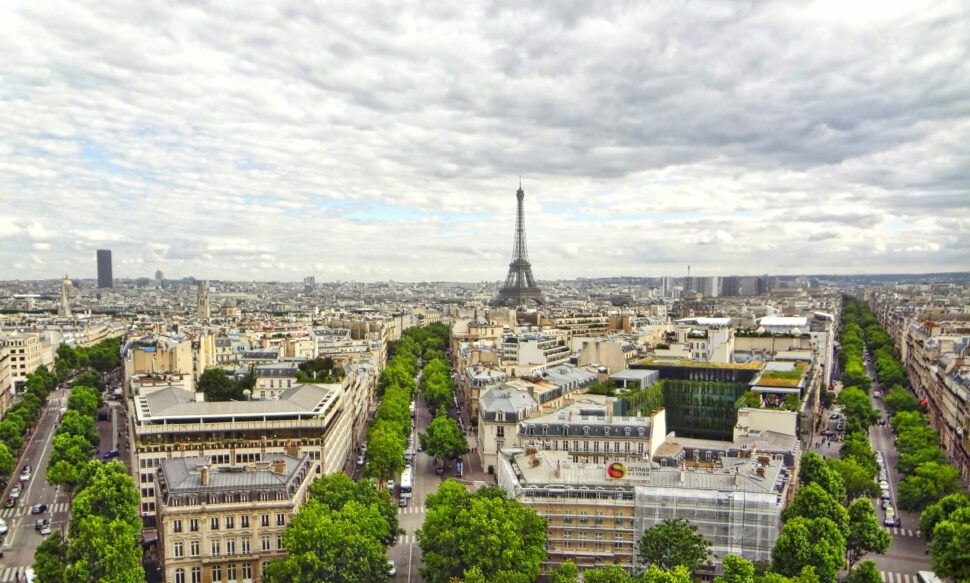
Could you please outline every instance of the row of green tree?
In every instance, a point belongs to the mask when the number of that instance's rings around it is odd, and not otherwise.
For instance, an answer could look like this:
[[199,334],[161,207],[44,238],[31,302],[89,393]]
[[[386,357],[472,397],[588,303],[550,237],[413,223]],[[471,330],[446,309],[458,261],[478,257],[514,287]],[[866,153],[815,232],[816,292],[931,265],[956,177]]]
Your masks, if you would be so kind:
[[400,533],[397,510],[386,490],[378,487],[374,481],[366,479],[356,483],[344,473],[336,473],[317,480],[310,487],[308,501],[291,521],[283,535],[283,544],[288,554],[285,558],[270,563],[264,580],[270,583],[287,583],[295,581],[320,581],[350,583],[370,583],[387,579],[389,567],[386,557],[387,548],[393,544]]
[[0,475],[9,476],[15,467],[15,461],[24,442],[24,437],[29,429],[33,428],[39,419],[47,402],[48,396],[57,387],[57,378],[44,366],[39,366],[35,371],[26,375],[24,390],[15,404],[6,411],[0,424]]
[[124,465],[117,461],[105,464],[95,461],[89,461],[79,469],[76,494],[72,500],[70,521],[67,536],[57,531],[41,543],[35,554],[33,567],[38,581],[42,583],[134,583],[146,580],[141,563],[142,549],[140,544],[142,524],[138,512],[140,498],[133,481]]
[[890,388],[884,397],[884,403],[891,416],[891,426],[896,434],[897,462],[896,466],[903,478],[899,485],[899,506],[904,509],[922,512],[919,525],[921,531],[928,541],[934,571],[942,577],[958,581],[970,581],[970,498],[963,490],[958,470],[951,466],[941,447],[938,433],[930,424],[917,398],[904,387],[907,383],[904,368],[897,357],[890,338],[864,303],[850,300],[864,327],[866,344],[873,356],[873,364],[880,382]]
[[48,482],[73,487],[80,483],[82,471],[90,460],[100,442],[100,437],[95,426],[95,415],[102,404],[100,392],[93,387],[77,385],[72,388],[67,404],[67,408],[56,430],[52,441],[51,454],[47,467],[46,476]]
[[365,475],[377,479],[381,485],[402,471],[404,466],[404,457],[411,428],[410,406],[417,386],[415,378],[424,349],[422,336],[427,333],[420,328],[409,328],[403,332],[401,339],[389,346],[390,358],[380,376],[378,384],[378,394],[381,399],[368,433]]
[[842,327],[839,338],[841,350],[838,355],[839,364],[842,370],[842,379],[844,386],[855,386],[867,394],[871,386],[871,380],[866,371],[864,360],[865,334],[862,325],[863,304],[843,295]]

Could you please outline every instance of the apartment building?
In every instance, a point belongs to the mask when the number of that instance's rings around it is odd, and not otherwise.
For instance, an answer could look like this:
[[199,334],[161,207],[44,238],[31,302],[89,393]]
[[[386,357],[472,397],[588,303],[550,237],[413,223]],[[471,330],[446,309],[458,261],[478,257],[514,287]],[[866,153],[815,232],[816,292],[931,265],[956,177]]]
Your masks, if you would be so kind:
[[2,418],[11,405],[14,394],[14,388],[12,380],[11,365],[11,357],[4,345],[0,342],[0,418]]
[[15,392],[21,391],[27,375],[34,372],[41,365],[51,367],[54,361],[53,350],[49,342],[45,340],[43,334],[38,332],[9,332],[0,334],[0,342],[4,347],[8,356],[9,382]]
[[283,390],[297,384],[297,373],[299,369],[296,363],[288,362],[275,363],[256,366],[253,370],[256,380],[253,396],[260,399],[270,399],[275,397]]
[[283,533],[293,517],[309,498],[308,487],[318,474],[319,464],[307,454],[298,457],[282,454],[272,454],[264,461],[237,465],[213,464],[210,458],[198,456],[162,460],[154,474],[156,487],[154,504],[157,509],[158,541],[165,581],[177,583],[260,583],[269,561],[285,556]]
[[149,528],[156,511],[155,471],[165,460],[189,457],[205,457],[214,465],[241,465],[265,461],[281,454],[297,457],[306,455],[317,464],[318,472],[329,474],[341,470],[349,459],[353,444],[353,429],[356,425],[351,404],[354,396],[343,386],[304,384],[285,389],[275,399],[221,402],[203,402],[192,392],[169,386],[146,394],[137,394],[129,401],[131,430],[134,437],[133,465],[141,493],[141,511]]
[[540,373],[547,368],[567,362],[570,356],[570,349],[562,339],[555,337],[542,335],[537,333],[528,333],[520,335],[508,335],[503,337],[500,351],[501,365],[507,374],[515,376],[524,376]]

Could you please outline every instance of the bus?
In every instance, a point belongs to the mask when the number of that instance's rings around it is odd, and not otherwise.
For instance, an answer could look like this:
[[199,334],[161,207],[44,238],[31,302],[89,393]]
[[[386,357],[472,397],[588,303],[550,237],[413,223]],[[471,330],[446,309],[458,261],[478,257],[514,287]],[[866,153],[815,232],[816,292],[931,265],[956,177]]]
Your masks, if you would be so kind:
[[402,474],[399,489],[399,495],[403,498],[410,498],[412,494],[413,484],[413,471],[411,466],[407,466]]
[[415,402],[411,400],[410,407],[410,415],[413,420],[416,416],[416,409]]

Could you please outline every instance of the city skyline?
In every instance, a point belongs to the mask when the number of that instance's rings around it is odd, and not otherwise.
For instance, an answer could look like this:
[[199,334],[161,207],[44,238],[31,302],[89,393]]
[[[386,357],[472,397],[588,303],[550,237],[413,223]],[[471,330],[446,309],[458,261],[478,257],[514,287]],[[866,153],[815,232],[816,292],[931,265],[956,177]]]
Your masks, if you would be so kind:
[[0,8],[1,77],[0,100],[0,280],[95,276],[94,250],[112,249],[115,279],[149,277],[157,269],[175,278],[298,281],[311,273],[321,281],[499,281],[510,261],[518,175],[523,175],[532,263],[540,279],[634,275],[683,275],[688,264],[701,275],[934,272],[970,270],[969,124],[964,105],[970,93],[970,55],[964,39],[969,8],[957,2],[880,4],[726,5],[709,10],[662,6],[462,7],[384,11],[358,4],[327,10],[304,4],[243,12],[217,7],[155,11],[138,3],[89,6],[54,2],[10,4]]

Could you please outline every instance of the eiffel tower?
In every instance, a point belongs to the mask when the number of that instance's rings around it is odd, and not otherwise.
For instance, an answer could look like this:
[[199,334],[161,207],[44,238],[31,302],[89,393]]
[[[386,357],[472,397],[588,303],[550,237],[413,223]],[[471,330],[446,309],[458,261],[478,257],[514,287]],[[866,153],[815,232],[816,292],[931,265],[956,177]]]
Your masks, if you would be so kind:
[[532,303],[542,303],[543,299],[541,291],[536,284],[528,257],[524,223],[524,210],[523,203],[525,194],[520,183],[519,188],[516,193],[517,201],[517,218],[512,260],[509,266],[508,274],[504,285],[499,292],[497,303],[501,305],[520,305]]

